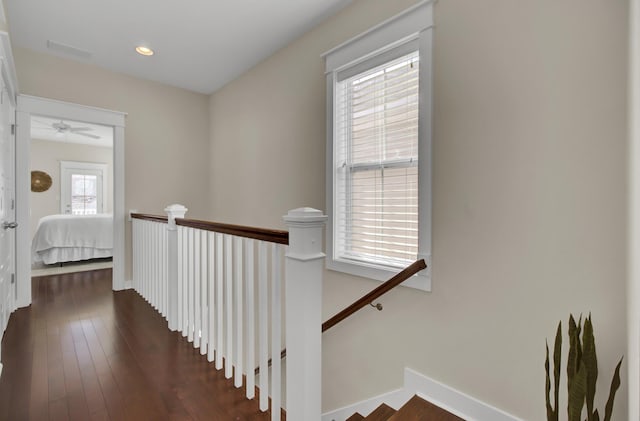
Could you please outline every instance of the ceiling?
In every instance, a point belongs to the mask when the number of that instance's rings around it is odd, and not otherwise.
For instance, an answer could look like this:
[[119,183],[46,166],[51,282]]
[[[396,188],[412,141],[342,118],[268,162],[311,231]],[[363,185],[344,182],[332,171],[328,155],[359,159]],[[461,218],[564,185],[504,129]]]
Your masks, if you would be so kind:
[[[63,120],[39,116],[31,116],[31,138],[35,139],[59,142],[90,145],[105,147],[113,147],[113,127],[99,125],[69,120]],[[60,123],[71,127],[71,130],[61,130],[53,125],[60,127]],[[74,129],[81,129],[74,133]]]
[[[206,94],[212,93],[348,4],[351,0],[187,0],[178,1],[156,0],[55,0],[4,0],[12,43],[17,46],[86,62],[108,69]],[[151,58],[138,55],[134,50],[137,45],[146,45],[156,52]],[[47,47],[50,40],[62,46]]]

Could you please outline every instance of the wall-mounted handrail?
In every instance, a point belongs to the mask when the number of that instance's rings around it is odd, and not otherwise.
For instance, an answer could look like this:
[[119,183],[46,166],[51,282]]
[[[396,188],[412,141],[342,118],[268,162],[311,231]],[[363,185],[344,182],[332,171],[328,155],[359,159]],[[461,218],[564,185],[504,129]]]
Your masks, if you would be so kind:
[[[385,294],[414,275],[427,267],[423,258],[413,263],[384,283],[359,299],[332,317],[322,324],[322,333],[339,323],[367,305],[372,305],[379,310],[383,310],[380,304],[374,305],[373,301]],[[286,349],[282,349],[280,358],[286,358]],[[259,374],[259,368],[256,367],[255,374]],[[269,359],[268,366],[271,366],[272,359]]]
[[261,228],[221,223],[200,220],[176,218],[176,225],[188,227],[237,236],[247,238],[260,240],[280,244],[289,245],[289,232],[287,231]]
[[326,321],[322,325],[322,332],[324,332],[350,316],[362,308],[370,304],[377,299],[405,281],[414,275],[427,267],[423,258],[415,262],[367,294]]

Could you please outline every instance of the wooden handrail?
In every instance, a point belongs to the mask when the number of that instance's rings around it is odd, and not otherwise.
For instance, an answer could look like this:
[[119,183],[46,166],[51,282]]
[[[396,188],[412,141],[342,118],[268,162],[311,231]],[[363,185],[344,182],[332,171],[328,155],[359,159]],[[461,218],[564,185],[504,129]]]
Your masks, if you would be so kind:
[[[350,316],[362,308],[370,304],[378,298],[385,294],[411,277],[422,270],[426,269],[427,266],[423,258],[413,263],[390,279],[338,313],[322,324],[322,332],[324,332]],[[286,349],[281,350],[281,358],[286,357]],[[255,368],[255,375],[259,374],[259,368]],[[271,359],[269,359],[268,366],[271,366]]]
[[322,332],[324,332],[364,307],[370,304],[378,298],[391,290],[409,278],[427,267],[423,258],[413,263],[390,279],[332,317],[322,324]]
[[176,218],[176,224],[182,226],[210,231],[242,237],[275,243],[289,245],[289,235],[288,231],[277,230],[237,225],[220,223],[198,220]]
[[133,213],[132,212],[131,217],[135,219],[145,220],[157,222],[166,223],[168,222],[168,218],[165,216],[137,213]]
[[[221,223],[192,219],[176,218],[176,224],[182,226],[227,234],[275,243],[289,245],[289,235],[288,231],[261,228]],[[132,213],[131,217],[136,219],[167,223],[169,219],[165,216],[139,213]]]

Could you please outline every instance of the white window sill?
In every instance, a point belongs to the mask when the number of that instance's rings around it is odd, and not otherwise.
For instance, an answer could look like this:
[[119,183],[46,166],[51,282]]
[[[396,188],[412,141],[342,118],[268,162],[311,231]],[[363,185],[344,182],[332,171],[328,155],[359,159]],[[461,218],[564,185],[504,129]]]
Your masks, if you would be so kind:
[[[360,264],[356,262],[337,260],[327,257],[326,262],[327,269],[348,274],[385,282],[405,268],[394,269],[382,266],[376,266],[364,264]],[[403,286],[429,292],[431,291],[431,272],[430,267],[431,263],[429,257],[424,257],[427,268],[403,282],[400,286]]]

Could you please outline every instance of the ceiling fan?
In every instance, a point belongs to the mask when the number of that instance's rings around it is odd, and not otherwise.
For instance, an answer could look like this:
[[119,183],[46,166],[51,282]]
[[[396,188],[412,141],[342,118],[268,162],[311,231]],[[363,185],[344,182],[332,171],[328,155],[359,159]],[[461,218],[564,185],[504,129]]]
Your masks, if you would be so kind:
[[93,130],[92,128],[88,127],[73,127],[62,120],[59,122],[51,123],[51,127],[56,131],[56,135],[63,135],[67,133],[71,133],[92,138],[96,139],[100,139],[100,136],[85,132]]

